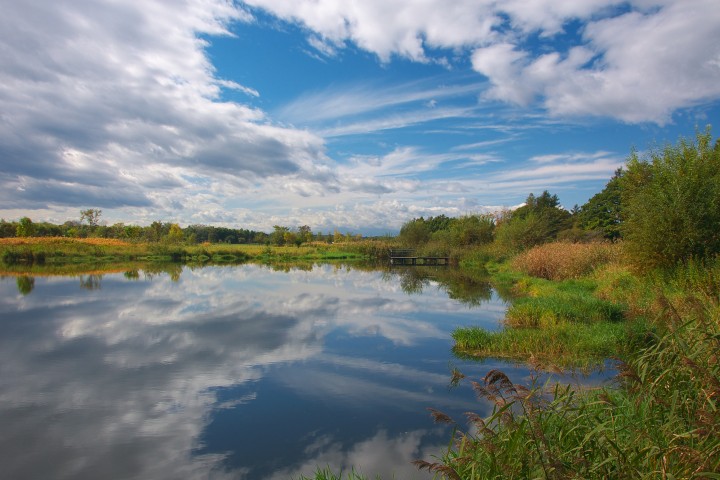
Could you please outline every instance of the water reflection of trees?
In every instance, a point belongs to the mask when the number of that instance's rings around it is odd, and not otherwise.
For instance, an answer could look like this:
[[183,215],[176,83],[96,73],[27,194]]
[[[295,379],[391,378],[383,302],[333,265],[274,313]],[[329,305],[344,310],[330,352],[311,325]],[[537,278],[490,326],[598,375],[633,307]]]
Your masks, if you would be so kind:
[[492,288],[488,276],[477,272],[468,272],[457,269],[444,267],[416,267],[394,268],[385,271],[383,275],[386,280],[392,280],[399,277],[399,283],[404,292],[408,294],[421,294],[425,288],[434,282],[447,292],[449,297],[472,306],[477,306],[491,299],[492,295]]
[[101,289],[101,282],[103,276],[100,274],[91,274],[87,275],[80,275],[80,287],[89,290],[97,290]]
[[31,276],[20,276],[16,279],[18,291],[23,295],[27,295],[33,291],[35,284],[35,278]]

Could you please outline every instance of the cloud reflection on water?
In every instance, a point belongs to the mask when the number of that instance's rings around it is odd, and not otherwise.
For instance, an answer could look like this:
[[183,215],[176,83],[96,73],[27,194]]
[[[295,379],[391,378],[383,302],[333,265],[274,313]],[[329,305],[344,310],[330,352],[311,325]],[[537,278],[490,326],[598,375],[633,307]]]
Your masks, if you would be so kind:
[[[318,266],[309,271],[278,272],[252,265],[184,270],[179,278],[160,275],[130,279],[115,273],[96,280],[94,290],[79,290],[77,278],[38,277],[30,295],[12,294],[16,281],[0,281],[2,320],[0,324],[0,419],[5,433],[0,441],[0,476],[7,478],[257,478],[258,471],[231,459],[243,448],[251,450],[257,432],[234,431],[233,452],[213,443],[225,417],[242,425],[242,414],[259,409],[263,391],[270,390],[310,408],[323,402],[340,402],[329,410],[350,415],[357,404],[370,416],[376,406],[391,410],[393,405],[425,418],[425,406],[475,407],[466,400],[449,400],[432,394],[446,388],[447,354],[433,364],[409,363],[407,350],[437,343],[448,345],[452,322],[497,322],[499,307],[481,313],[447,297],[442,289],[429,289],[421,296],[407,296],[392,279],[373,272]],[[426,455],[428,430],[413,428],[398,436],[397,428],[380,423],[353,430],[342,439],[332,430],[333,418],[324,418],[319,409],[307,421],[317,423],[312,445],[297,445],[304,456],[278,459],[262,474],[284,478],[285,473],[313,471],[317,462],[346,467],[353,464],[372,467],[373,474],[393,465],[400,476],[411,459]],[[411,425],[410,417],[403,417],[402,426]],[[438,317],[452,318],[451,322],[437,322]],[[428,418],[424,428],[434,428]]]

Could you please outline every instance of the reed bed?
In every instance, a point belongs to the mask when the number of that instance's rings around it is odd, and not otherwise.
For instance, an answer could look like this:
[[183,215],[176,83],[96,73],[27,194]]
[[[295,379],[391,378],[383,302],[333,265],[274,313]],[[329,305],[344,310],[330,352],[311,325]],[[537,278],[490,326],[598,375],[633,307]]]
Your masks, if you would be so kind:
[[513,268],[532,276],[552,280],[561,280],[579,278],[591,273],[597,268],[608,264],[617,262],[622,259],[622,244],[602,242],[586,243],[554,242],[538,246],[516,256],[512,262]]

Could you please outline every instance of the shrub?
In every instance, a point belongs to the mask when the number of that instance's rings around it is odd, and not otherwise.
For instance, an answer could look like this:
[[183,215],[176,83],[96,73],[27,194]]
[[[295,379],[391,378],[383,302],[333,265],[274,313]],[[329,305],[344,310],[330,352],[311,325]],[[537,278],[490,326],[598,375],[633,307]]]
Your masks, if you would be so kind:
[[647,270],[657,267],[667,267],[693,259],[704,259],[720,253],[720,140],[712,146],[710,128],[703,134],[698,133],[695,143],[682,138],[677,145],[667,145],[662,150],[652,149],[646,158],[641,158],[634,152],[628,161],[626,173],[621,177],[623,213],[623,223],[622,230],[631,260],[638,266]]

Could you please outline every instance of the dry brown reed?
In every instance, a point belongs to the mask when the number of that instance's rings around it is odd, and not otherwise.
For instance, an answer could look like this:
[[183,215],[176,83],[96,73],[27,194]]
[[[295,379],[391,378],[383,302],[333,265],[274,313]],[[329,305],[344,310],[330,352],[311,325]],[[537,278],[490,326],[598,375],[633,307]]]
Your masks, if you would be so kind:
[[513,268],[535,277],[551,280],[562,280],[579,278],[590,273],[595,269],[600,266],[619,261],[622,257],[622,245],[618,243],[599,242],[593,243],[581,243],[555,242],[537,246],[517,256],[512,263]]

